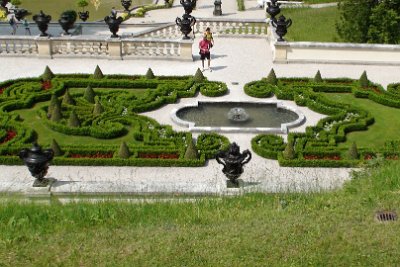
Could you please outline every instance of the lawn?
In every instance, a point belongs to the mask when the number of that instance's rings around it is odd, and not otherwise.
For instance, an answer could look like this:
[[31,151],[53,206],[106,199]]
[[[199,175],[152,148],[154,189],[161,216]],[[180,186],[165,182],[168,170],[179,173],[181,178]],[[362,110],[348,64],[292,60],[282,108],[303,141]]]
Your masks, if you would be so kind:
[[336,93],[334,94],[326,94],[329,99],[342,103],[349,104],[361,108],[370,112],[375,119],[374,125],[369,126],[367,131],[358,131],[352,132],[346,135],[347,140],[346,143],[340,143],[340,146],[347,146],[355,141],[359,147],[366,147],[377,148],[382,147],[387,140],[398,140],[399,138],[400,126],[397,119],[400,117],[400,109],[393,108],[381,105],[368,99],[360,98],[356,98],[351,94],[340,94]]
[[[135,204],[109,201],[95,204],[86,203],[60,204],[54,196],[51,205],[24,203],[5,201],[0,206],[0,261],[3,266],[278,266],[383,266],[393,266],[398,265],[400,238],[397,234],[400,230],[399,222],[379,223],[375,218],[376,211],[395,211],[400,205],[399,193],[400,185],[400,162],[392,162],[358,175],[341,190],[317,193],[251,194],[235,197],[205,197],[186,203],[145,203]],[[175,200],[185,199],[176,195]]]
[[341,41],[336,32],[336,22],[339,18],[339,12],[337,7],[329,7],[325,8],[320,8],[316,9],[312,8],[290,8],[282,9],[280,14],[277,16],[283,15],[287,18],[291,19],[293,23],[291,27],[288,28],[288,32],[285,38],[288,41],[307,41],[330,42],[337,42]]
[[[25,8],[34,15],[39,13],[40,10],[42,10],[47,14],[52,15],[52,22],[58,21],[60,15],[63,11],[72,9],[76,11],[82,11],[82,9],[77,7],[76,0],[65,0],[61,1],[47,0],[22,0],[21,8]],[[117,9],[123,10],[123,7],[121,5],[121,1],[117,0],[102,0],[97,11],[91,3],[84,9],[89,11],[90,13],[89,21],[103,20],[105,16],[110,14],[111,8],[114,7]],[[153,0],[133,0],[131,7],[139,5],[147,4],[151,4]],[[29,20],[32,20],[32,17],[28,17]]]

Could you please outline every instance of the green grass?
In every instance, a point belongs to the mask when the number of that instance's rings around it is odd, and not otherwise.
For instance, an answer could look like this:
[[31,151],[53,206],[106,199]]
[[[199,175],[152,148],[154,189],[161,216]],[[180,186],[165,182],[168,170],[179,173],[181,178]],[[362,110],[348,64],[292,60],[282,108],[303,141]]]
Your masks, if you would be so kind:
[[362,131],[352,132],[346,135],[347,140],[346,143],[340,143],[339,146],[347,146],[355,141],[359,147],[368,147],[375,148],[382,147],[387,140],[399,140],[400,124],[399,126],[398,119],[400,116],[400,109],[393,108],[381,105],[370,100],[361,98],[356,98],[351,94],[325,94],[330,99],[341,103],[350,104],[359,108],[369,111],[375,119],[375,123],[373,125],[369,126],[367,131]]
[[[82,9],[77,7],[76,0],[64,0],[60,1],[48,0],[22,0],[21,8],[25,8],[34,15],[39,13],[40,9],[41,10],[45,11],[43,12],[52,16],[52,22],[57,22],[60,16],[63,11],[72,9],[76,11],[82,11]],[[111,8],[114,7],[117,9],[122,10],[121,1],[117,0],[102,0],[98,10],[95,9],[93,5],[89,2],[89,6],[86,7],[85,10],[89,10],[90,14],[89,21],[103,20],[105,16],[110,14]],[[133,0],[131,7],[139,5],[147,4],[151,4],[153,2],[150,0]],[[28,16],[28,20],[32,20],[32,16]]]
[[303,2],[307,4],[315,4],[330,3],[335,3],[340,1],[338,0],[304,0]]
[[340,191],[323,193],[250,194],[238,197],[217,198],[203,198],[191,203],[170,203],[136,204],[109,202],[94,204],[84,203],[60,205],[55,198],[51,205],[23,204],[14,201],[0,204],[0,261],[3,266],[277,266],[383,266],[393,266],[398,265],[400,238],[397,234],[400,230],[399,222],[380,224],[374,218],[375,211],[394,210],[400,206],[400,162],[393,162],[378,169],[373,169],[370,174],[359,175]]
[[285,38],[288,41],[307,41],[330,42],[339,42],[340,40],[336,32],[335,24],[339,17],[339,13],[337,7],[329,7],[325,8],[320,8],[316,9],[308,8],[292,8],[282,9],[281,13],[278,17],[282,14],[287,18],[292,19],[293,23],[291,27],[288,28],[288,32]]

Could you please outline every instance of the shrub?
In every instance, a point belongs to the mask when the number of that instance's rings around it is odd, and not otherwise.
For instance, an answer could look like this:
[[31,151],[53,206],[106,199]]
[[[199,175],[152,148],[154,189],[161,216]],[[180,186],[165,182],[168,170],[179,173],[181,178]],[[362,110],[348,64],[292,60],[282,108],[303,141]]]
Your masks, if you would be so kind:
[[95,93],[92,88],[91,85],[88,85],[84,93],[84,99],[90,103],[95,103]]
[[73,10],[67,10],[63,12],[62,12],[61,16],[65,16],[69,18],[71,21],[75,22],[77,18],[77,12]]
[[42,80],[45,81],[49,81],[55,76],[48,66],[47,65],[44,72],[41,76]]
[[289,141],[286,146],[283,152],[283,157],[286,159],[294,159],[295,157],[295,153],[293,145],[293,143]]
[[355,142],[353,142],[351,147],[349,147],[349,149],[347,153],[348,159],[358,159],[359,157],[359,155],[357,147]]
[[151,68],[150,67],[147,71],[145,77],[146,75],[146,79],[154,79],[155,77],[155,76]]
[[318,70],[314,78],[314,82],[319,83],[323,82],[320,71]]
[[104,108],[103,107],[98,99],[99,98],[96,98],[95,105],[93,109],[93,115],[97,116],[98,115],[99,115],[104,112]]
[[359,79],[359,83],[362,88],[365,88],[369,86],[369,82],[366,71],[364,71]]
[[52,94],[50,101],[49,108],[48,106],[48,111],[47,113],[50,118],[51,114],[52,116],[53,110],[55,106],[60,104],[58,98],[55,94]]
[[59,145],[58,144],[55,139],[52,139],[51,148],[54,152],[54,156],[60,156],[64,154]]
[[131,154],[128,147],[125,142],[122,142],[119,149],[118,153],[118,157],[126,159],[130,157]]
[[60,121],[62,117],[61,108],[61,106],[59,102],[53,107],[51,114],[51,121],[56,122]]
[[87,0],[77,0],[76,3],[77,6],[80,7],[84,8],[85,7],[89,5],[87,4],[89,4]]
[[79,119],[74,110],[72,110],[72,113],[71,111],[70,116],[68,122],[68,126],[73,127],[80,127],[80,123]]
[[194,81],[199,82],[201,82],[205,80],[205,78],[201,70],[199,69],[201,68],[198,68],[194,76]]
[[95,69],[95,71],[93,77],[95,79],[102,79],[104,76],[101,70],[98,65],[97,65]]
[[274,70],[273,67],[268,75],[266,81],[267,79],[267,82],[273,85],[277,85],[277,83],[278,81]]
[[69,94],[69,90],[66,90],[66,91],[63,97],[62,103],[65,104],[71,105],[75,105],[75,102],[71,95]]
[[193,141],[194,140],[191,140],[188,145],[184,156],[184,159],[198,159],[199,157],[197,149]]

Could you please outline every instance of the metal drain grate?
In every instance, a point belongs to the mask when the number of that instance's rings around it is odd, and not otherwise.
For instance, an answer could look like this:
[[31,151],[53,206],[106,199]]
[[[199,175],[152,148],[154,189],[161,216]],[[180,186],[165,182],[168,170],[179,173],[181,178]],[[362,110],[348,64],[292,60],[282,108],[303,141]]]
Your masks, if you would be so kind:
[[398,217],[396,213],[397,212],[377,212],[376,215],[376,219],[381,222],[396,221]]

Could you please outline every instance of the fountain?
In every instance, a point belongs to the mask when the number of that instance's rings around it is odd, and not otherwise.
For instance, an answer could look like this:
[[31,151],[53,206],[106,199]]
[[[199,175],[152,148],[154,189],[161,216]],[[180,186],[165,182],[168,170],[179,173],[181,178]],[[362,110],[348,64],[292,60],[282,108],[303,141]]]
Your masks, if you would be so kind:
[[187,105],[174,109],[171,113],[171,119],[179,125],[189,128],[189,131],[196,132],[237,132],[260,133],[287,133],[289,128],[297,127],[305,121],[305,116],[299,111],[293,107],[285,106],[281,101],[253,102],[199,101],[195,103]]
[[228,113],[227,114],[229,120],[236,122],[244,122],[248,120],[249,119],[249,115],[246,112],[244,108],[237,107],[233,107],[235,108],[230,109]]

